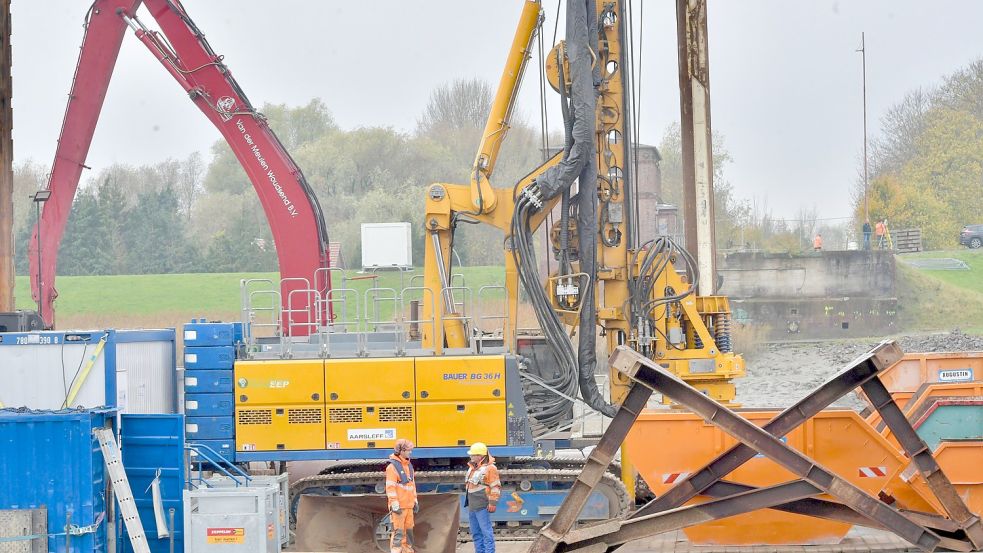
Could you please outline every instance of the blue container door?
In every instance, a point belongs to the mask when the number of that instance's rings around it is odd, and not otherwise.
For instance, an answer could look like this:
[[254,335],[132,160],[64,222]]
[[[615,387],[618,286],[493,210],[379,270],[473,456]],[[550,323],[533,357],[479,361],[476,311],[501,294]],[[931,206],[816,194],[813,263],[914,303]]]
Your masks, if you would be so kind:
[[[107,523],[104,519],[107,509],[105,492],[107,487],[104,463],[93,429],[111,426],[114,410],[47,412],[23,412],[0,410],[0,509],[36,509],[43,506],[47,508],[48,552],[66,552],[66,526],[69,513],[71,526],[90,527],[94,530],[72,536],[70,553],[104,553],[107,546]],[[15,552],[20,545],[15,542],[12,546]]]
[[[122,460],[135,500],[151,551],[155,553],[166,553],[170,551],[170,538],[159,539],[150,485],[159,471],[164,520],[170,526],[169,510],[173,509],[174,521],[172,530],[175,552],[183,552],[183,493],[185,481],[184,454],[184,416],[179,414],[144,415],[128,414],[122,415],[121,428]],[[122,532],[121,551],[128,553],[133,551],[124,528]],[[125,526],[120,519],[118,528]]]

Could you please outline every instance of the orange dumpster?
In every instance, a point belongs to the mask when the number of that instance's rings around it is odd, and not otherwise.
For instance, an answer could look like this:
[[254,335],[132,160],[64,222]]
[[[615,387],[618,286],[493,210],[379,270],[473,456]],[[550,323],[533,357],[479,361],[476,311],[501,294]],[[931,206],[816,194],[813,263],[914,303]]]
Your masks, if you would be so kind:
[[[966,382],[983,380],[983,352],[959,352],[957,353],[909,353],[893,365],[881,371],[879,378],[892,395],[898,392],[916,392],[923,384],[943,382]],[[862,391],[858,390],[859,396],[869,404]]]
[[[907,464],[907,460],[899,451],[852,410],[838,409],[823,411],[791,432],[785,440],[792,447],[815,459],[820,464],[843,477],[875,497]],[[637,469],[655,494],[659,495],[733,445],[736,440],[695,414],[665,410],[647,410],[640,415],[628,436],[625,446]],[[683,530],[691,542],[702,545],[802,545],[838,543],[851,528],[850,524],[826,520],[773,510],[764,510],[697,525]],[[796,479],[793,475],[769,459],[758,455],[724,479],[752,486],[768,486]],[[761,427],[778,414],[778,410],[739,410],[741,415]],[[693,503],[704,502],[710,498],[703,496],[694,498]]]
[[[943,441],[933,454],[940,467],[953,484],[957,492],[972,513],[983,517],[983,441],[970,440],[968,441]],[[937,511],[941,513],[941,508],[924,479],[919,476],[913,467],[904,471],[902,475],[910,478],[911,488]]]
[[[904,409],[905,416],[930,448],[935,448],[941,439],[983,438],[983,429],[979,422],[983,417],[980,413],[983,408],[977,398],[983,399],[983,380],[974,382],[925,384],[909,399]],[[894,445],[899,446],[887,425],[880,419],[874,427]]]

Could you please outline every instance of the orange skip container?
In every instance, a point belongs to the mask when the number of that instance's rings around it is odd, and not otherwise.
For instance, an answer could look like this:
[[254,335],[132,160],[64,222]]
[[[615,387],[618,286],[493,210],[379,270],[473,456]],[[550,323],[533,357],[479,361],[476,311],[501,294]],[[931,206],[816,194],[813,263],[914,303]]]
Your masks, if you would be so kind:
[[[875,497],[890,482],[907,466],[907,459],[855,411],[844,409],[832,409],[821,412],[794,430],[785,438],[788,444]],[[736,443],[734,439],[696,414],[664,410],[646,410],[640,416],[627,437],[625,446],[638,471],[655,494],[659,496],[688,474],[697,470]],[[840,542],[853,525],[768,509],[701,524],[683,530],[692,543],[702,545],[801,545],[834,544]],[[759,487],[795,480],[795,476],[767,458],[757,455],[724,479]],[[761,427],[778,414],[779,410],[739,410],[739,414]],[[699,496],[692,503],[708,501],[709,497]]]

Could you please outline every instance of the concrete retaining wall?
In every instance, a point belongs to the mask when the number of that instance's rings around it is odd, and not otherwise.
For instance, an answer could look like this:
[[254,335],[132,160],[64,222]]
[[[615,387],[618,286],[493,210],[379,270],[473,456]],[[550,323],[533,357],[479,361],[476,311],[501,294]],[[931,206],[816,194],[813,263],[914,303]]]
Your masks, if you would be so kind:
[[893,297],[895,293],[895,260],[891,252],[830,251],[797,255],[785,254],[746,253],[742,252],[725,255],[718,267],[718,273],[724,278],[720,293],[735,298],[804,298],[855,297]]
[[735,320],[767,329],[767,337],[771,340],[873,336],[889,333],[894,329],[897,308],[895,260],[890,252],[829,251],[794,255],[789,254],[735,253],[725,255],[717,267],[723,281],[719,293],[730,297]]

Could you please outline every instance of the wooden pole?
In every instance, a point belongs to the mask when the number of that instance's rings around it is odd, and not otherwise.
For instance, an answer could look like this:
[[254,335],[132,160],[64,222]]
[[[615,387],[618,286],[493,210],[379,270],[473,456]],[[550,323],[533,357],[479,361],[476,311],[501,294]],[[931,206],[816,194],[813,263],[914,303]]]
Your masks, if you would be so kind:
[[12,93],[12,81],[11,70],[12,64],[10,40],[11,32],[10,0],[0,0],[0,312],[9,312],[14,310],[14,260],[13,237],[13,186]]

